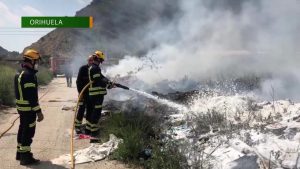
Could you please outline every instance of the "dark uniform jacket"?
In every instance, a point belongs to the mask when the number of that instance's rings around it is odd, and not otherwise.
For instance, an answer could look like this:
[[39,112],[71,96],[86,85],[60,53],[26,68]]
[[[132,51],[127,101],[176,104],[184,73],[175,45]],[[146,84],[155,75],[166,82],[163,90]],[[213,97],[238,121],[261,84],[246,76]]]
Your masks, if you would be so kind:
[[36,74],[37,72],[36,70],[23,66],[23,70],[15,75],[14,84],[15,88],[15,92],[17,109],[20,112],[27,112],[32,111],[37,113],[41,112],[41,111],[38,100],[38,86]]
[[89,83],[89,76],[88,72],[89,70],[89,65],[84,65],[80,67],[77,78],[76,82],[77,86],[78,93],[80,93],[83,88]]
[[89,94],[90,96],[101,95],[106,95],[107,93],[106,88],[109,83],[109,81],[106,77],[102,75],[101,70],[99,66],[95,64],[92,64],[89,68],[89,81],[93,81],[93,82],[90,86],[89,90]]

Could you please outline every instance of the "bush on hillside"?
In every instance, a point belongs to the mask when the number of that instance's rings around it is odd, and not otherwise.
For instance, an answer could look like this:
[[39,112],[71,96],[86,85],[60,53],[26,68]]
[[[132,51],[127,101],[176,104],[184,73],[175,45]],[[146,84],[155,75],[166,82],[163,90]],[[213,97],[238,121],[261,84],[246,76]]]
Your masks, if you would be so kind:
[[50,70],[44,67],[40,67],[38,72],[37,75],[38,84],[41,85],[46,85],[50,83],[53,78],[53,75]]
[[8,66],[2,65],[0,65],[0,104],[6,105],[10,105],[10,106],[14,104],[14,98],[15,100],[14,91],[14,85],[13,83],[16,70]]

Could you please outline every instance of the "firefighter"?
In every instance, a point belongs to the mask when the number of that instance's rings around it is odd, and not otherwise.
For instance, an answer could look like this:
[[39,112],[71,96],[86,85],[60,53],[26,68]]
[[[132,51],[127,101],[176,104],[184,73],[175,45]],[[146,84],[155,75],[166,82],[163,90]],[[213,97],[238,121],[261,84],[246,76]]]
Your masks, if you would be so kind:
[[65,74],[67,85],[67,87],[72,87],[72,80],[73,72],[71,62],[68,62],[65,66]]
[[[91,106],[89,100],[88,90],[85,90],[83,94],[83,96],[79,103],[79,107],[77,115],[75,121],[75,128],[76,134],[81,134],[83,133],[82,128],[82,122],[84,115],[85,109],[86,111],[86,118],[90,116],[91,114]],[[77,78],[76,82],[77,88],[78,93],[80,94],[82,90],[89,82],[89,77],[88,73],[89,67],[92,63],[92,54],[88,59],[88,63],[80,67]],[[89,130],[85,130],[85,134],[90,134]]]
[[92,56],[92,58],[93,62],[89,68],[88,72],[89,76],[89,81],[93,83],[89,86],[89,98],[91,103],[92,111],[91,115],[85,119],[87,120],[86,129],[91,133],[92,139],[89,141],[92,143],[100,143],[101,141],[99,135],[99,120],[101,116],[102,106],[102,102],[103,104],[104,97],[107,93],[106,88],[113,88],[114,84],[107,79],[107,78],[102,75],[101,70],[99,66],[105,59],[105,57],[104,53],[100,51],[96,51]]
[[35,159],[31,152],[31,148],[32,138],[34,137],[36,126],[36,121],[41,122],[44,117],[38,101],[38,87],[36,74],[37,72],[38,62],[40,58],[39,54],[36,50],[30,49],[26,50],[23,56],[24,60],[22,64],[22,71],[16,74],[14,81],[16,101],[16,105],[18,113],[20,116],[20,123],[17,138],[18,143],[17,148],[16,160],[20,160],[20,165],[26,165],[35,164],[39,163],[39,160]]

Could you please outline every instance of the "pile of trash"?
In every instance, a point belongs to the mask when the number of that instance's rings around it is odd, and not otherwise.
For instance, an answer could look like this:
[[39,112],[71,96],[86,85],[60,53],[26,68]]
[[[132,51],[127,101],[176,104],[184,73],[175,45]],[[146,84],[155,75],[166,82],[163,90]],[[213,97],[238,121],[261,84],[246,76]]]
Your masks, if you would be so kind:
[[[164,126],[162,135],[170,141],[176,142],[181,152],[187,157],[190,168],[221,168],[236,169],[241,168],[245,169],[268,168],[300,168],[300,128],[300,103],[295,103],[290,100],[257,101],[259,100],[251,94],[237,94],[225,95],[208,91],[191,91],[189,92],[177,92],[168,94],[152,93],[160,98],[169,100],[188,108],[183,111],[166,105],[151,99],[139,97],[128,100],[118,102],[118,105],[125,108],[121,111],[130,113],[134,110],[140,110],[149,114],[158,115],[162,117]],[[107,106],[113,107],[113,101],[108,101]]]
[[[231,96],[216,96],[200,97],[196,98],[190,102],[190,112],[180,112],[169,116],[169,121],[173,126],[165,132],[171,136],[171,138],[180,142],[182,150],[186,155],[191,168],[196,168],[200,165],[205,168],[250,168],[300,168],[300,103],[294,103],[289,100],[285,100],[256,102],[254,98],[244,95],[233,95]],[[206,118],[211,123],[207,130],[201,130],[197,125],[201,126],[199,118]],[[223,118],[218,118],[217,114]]]
[[[105,159],[105,158],[118,148],[118,145],[123,142],[123,140],[116,137],[115,135],[111,134],[110,135],[109,141],[102,144],[92,144],[87,148],[75,151],[74,154],[75,164],[80,164],[84,163],[93,162]],[[65,154],[67,155],[63,155],[55,159],[54,159],[50,161],[54,164],[61,165],[67,165],[71,163],[71,158],[70,154]]]

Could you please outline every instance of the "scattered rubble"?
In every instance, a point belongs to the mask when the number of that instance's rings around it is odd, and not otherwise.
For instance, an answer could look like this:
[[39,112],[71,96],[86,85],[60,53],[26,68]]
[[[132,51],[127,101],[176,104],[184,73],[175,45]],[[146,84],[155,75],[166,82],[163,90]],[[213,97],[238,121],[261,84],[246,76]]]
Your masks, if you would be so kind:
[[282,124],[278,123],[276,123],[268,125],[265,127],[267,131],[271,131],[273,134],[278,135],[276,136],[282,135],[284,130],[287,129],[287,125]]
[[52,100],[48,100],[48,102],[64,102],[62,100],[58,100],[54,99]]
[[63,105],[62,108],[62,110],[67,111],[71,111],[69,110],[75,111],[75,107],[73,106],[69,106]]
[[300,103],[295,103],[289,100],[265,101],[258,102],[256,98],[251,95],[242,95],[238,94],[232,95],[221,95],[217,93],[207,92],[192,91],[190,92],[177,92],[169,94],[162,94],[153,92],[156,96],[179,103],[187,105],[189,111],[179,111],[149,99],[138,97],[129,101],[121,101],[115,104],[119,106],[112,106],[114,101],[108,101],[106,105],[113,107],[122,107],[121,111],[129,113],[134,110],[138,110],[152,114],[161,118],[163,123],[162,129],[161,138],[170,140],[179,141],[181,152],[185,154],[191,168],[197,168],[201,162],[202,167],[211,168],[264,168],[299,168],[299,160],[298,153],[300,145]]

